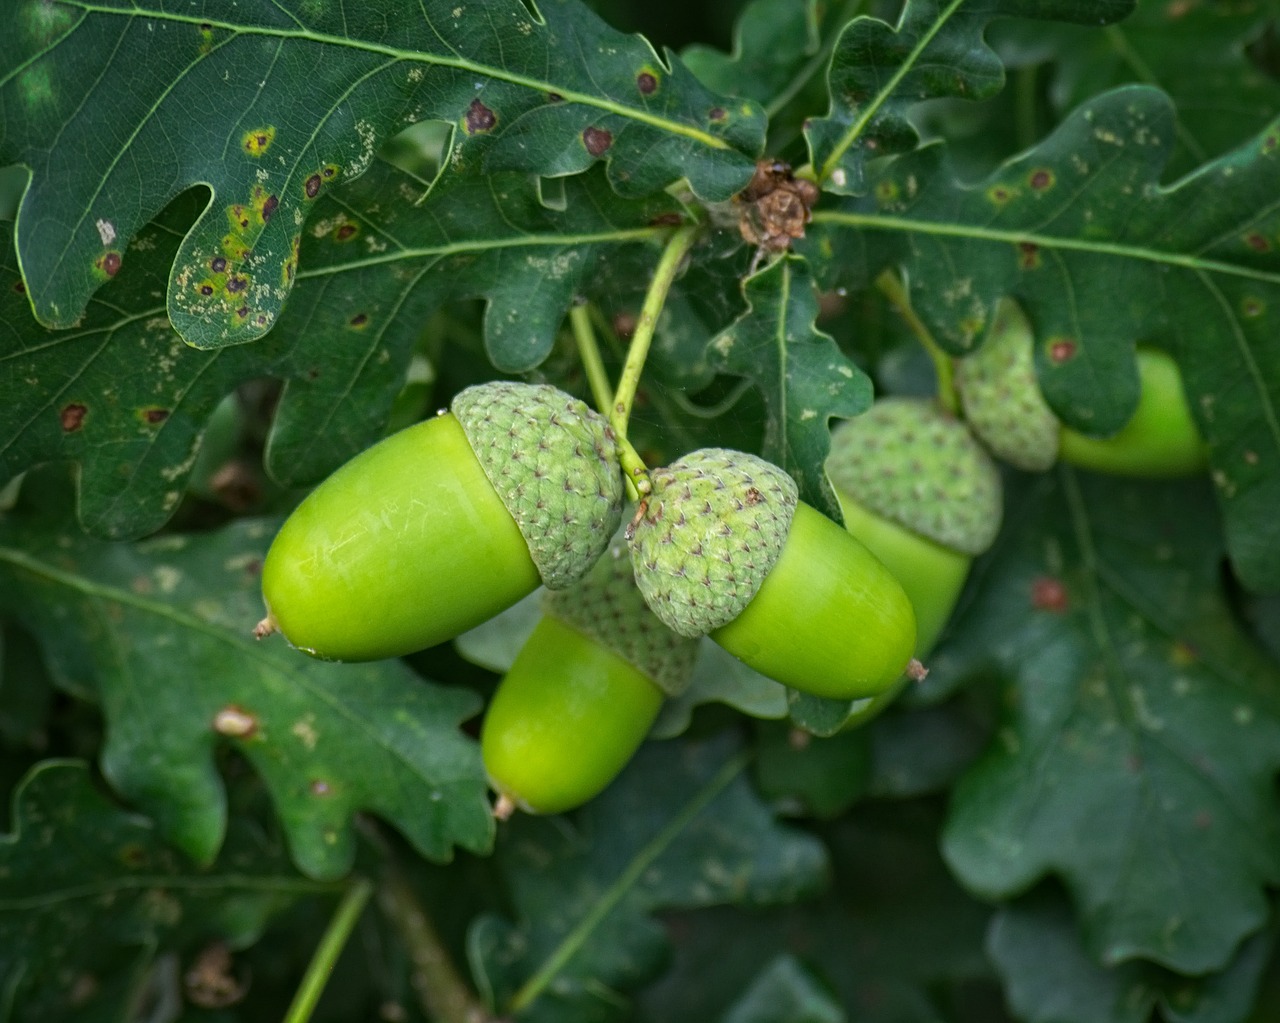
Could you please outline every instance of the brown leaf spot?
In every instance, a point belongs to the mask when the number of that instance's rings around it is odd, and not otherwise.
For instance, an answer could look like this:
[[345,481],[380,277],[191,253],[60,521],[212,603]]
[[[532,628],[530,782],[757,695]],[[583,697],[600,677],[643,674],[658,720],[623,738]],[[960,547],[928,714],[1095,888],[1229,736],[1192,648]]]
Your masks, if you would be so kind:
[[22,294],[26,293],[25,283],[20,279],[18,279],[13,286],[14,293]]
[[989,200],[998,205],[1002,205],[1008,202],[1013,196],[1012,190],[1003,185],[993,185],[986,193]]
[[319,174],[312,174],[306,181],[304,185],[304,191],[307,198],[314,199],[318,194],[321,188],[322,180]]
[[478,99],[474,98],[469,106],[465,118],[465,127],[468,134],[474,134],[487,132],[493,129],[497,120],[495,113]]
[[117,857],[119,862],[127,868],[134,869],[142,867],[147,861],[147,855],[145,850],[141,845],[134,843],[127,843],[118,850]]
[[225,271],[227,267],[227,259],[221,256],[215,256],[210,262],[211,269],[216,273],[221,273]]
[[658,84],[656,76],[649,72],[645,71],[638,75],[636,80],[638,90],[644,95],[651,95],[656,91]]
[[311,782],[309,787],[312,794],[318,796],[324,796],[330,794],[331,790],[330,785],[325,781],[320,779],[316,779]]
[[276,210],[279,204],[278,196],[270,194],[264,202],[262,209],[262,217],[265,222],[269,220]]
[[109,251],[102,256],[99,265],[105,274],[109,277],[114,277],[118,272],[121,266],[122,260],[120,253],[115,251]]
[[214,289],[212,285],[206,283],[199,286],[199,291],[202,296],[209,297],[214,293]]
[[61,409],[60,418],[62,429],[66,432],[76,432],[81,428],[87,412],[87,407],[80,403],[72,403]]
[[1033,608],[1054,613],[1063,613],[1068,609],[1069,601],[1067,589],[1061,580],[1055,577],[1041,576],[1033,580],[1031,590],[1031,604]]
[[228,279],[226,286],[227,291],[231,293],[238,293],[244,291],[248,285],[248,278],[240,276],[233,276]]
[[606,130],[594,127],[587,127],[582,134],[582,138],[588,153],[594,157],[601,157],[611,146],[613,141],[611,133]]
[[1017,247],[1019,268],[1025,270],[1037,269],[1042,264],[1038,244],[1027,242],[1020,242]]
[[1044,191],[1052,187],[1055,182],[1055,176],[1051,170],[1044,168],[1040,168],[1033,171],[1028,178],[1028,183],[1031,188],[1036,191]]
[[1252,296],[1248,296],[1242,301],[1241,310],[1243,315],[1248,318],[1255,318],[1261,315],[1265,309],[1265,305],[1259,298]]
[[353,327],[359,329],[367,325],[369,318],[366,313],[358,313],[350,319],[349,323]]
[[723,122],[727,117],[727,113],[723,107],[712,107],[708,112],[708,118],[710,122],[714,123]]
[[563,101],[563,96],[556,92],[548,92],[548,100],[553,103],[558,103]]
[[268,150],[274,139],[276,131],[275,126],[268,126],[247,132],[242,137],[242,148],[250,157],[259,158]]
[[1077,346],[1074,340],[1067,338],[1051,341],[1048,351],[1050,360],[1058,365],[1071,360],[1077,353]]
[[334,237],[337,242],[346,242],[352,240],[358,233],[359,229],[356,224],[348,223],[344,223],[336,228],[334,232]]
[[655,227],[668,226],[676,227],[683,223],[683,219],[679,213],[673,212],[667,212],[651,218],[648,224]]
[[148,425],[157,425],[167,420],[171,414],[169,409],[157,407],[151,407],[140,410],[141,417]]
[[1258,232],[1250,232],[1244,236],[1245,245],[1257,252],[1264,253],[1270,251],[1271,245],[1267,238]]
[[236,310],[237,317],[244,319],[248,317],[250,311],[247,306],[243,306]]

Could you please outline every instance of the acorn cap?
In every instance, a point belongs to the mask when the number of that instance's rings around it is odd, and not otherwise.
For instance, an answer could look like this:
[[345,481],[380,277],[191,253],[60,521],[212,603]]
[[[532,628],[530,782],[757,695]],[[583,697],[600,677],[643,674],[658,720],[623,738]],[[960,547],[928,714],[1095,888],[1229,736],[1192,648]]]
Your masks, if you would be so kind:
[[612,432],[606,420],[581,401],[549,385],[496,381],[467,388],[454,397],[451,407],[489,481],[519,527],[546,588],[563,589],[582,577],[603,552],[620,523],[623,498],[623,481]]
[[543,604],[544,612],[561,620],[625,659],[653,681],[669,697],[679,696],[690,684],[699,647],[697,640],[675,634],[650,610],[636,584],[625,540],[615,540],[583,579],[571,589],[545,593]]
[[636,582],[648,606],[673,631],[688,638],[704,635],[734,620],[751,601],[782,553],[798,501],[796,484],[782,469],[754,455],[716,448],[695,451],[669,466],[651,473],[652,490],[644,516],[637,522],[630,544]]
[[941,410],[930,398],[884,398],[876,401],[867,413],[841,423],[833,430],[831,450],[826,466],[832,484],[868,510],[949,548],[973,556],[985,551],[998,533],[1002,512],[1002,491],[999,473],[992,459],[963,423]]
[[1035,373],[1032,330],[1018,303],[1006,297],[997,304],[995,316],[984,344],[973,354],[955,362],[954,377],[964,414],[972,430],[993,454],[1019,469],[1043,472],[1056,462],[1059,444],[1059,421],[1045,401]]

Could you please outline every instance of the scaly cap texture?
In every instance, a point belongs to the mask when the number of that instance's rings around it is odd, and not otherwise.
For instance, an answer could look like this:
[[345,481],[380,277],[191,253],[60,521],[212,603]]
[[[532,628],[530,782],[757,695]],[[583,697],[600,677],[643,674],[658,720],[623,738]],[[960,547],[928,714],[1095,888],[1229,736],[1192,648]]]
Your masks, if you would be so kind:
[[459,421],[484,472],[519,527],[547,589],[563,589],[582,577],[603,552],[620,523],[623,498],[623,481],[612,432],[606,420],[581,401],[549,385],[496,381],[467,388],[455,396],[450,409]]
[[671,629],[684,637],[702,636],[735,619],[752,600],[783,550],[798,501],[797,485],[782,469],[756,456],[726,449],[701,449],[650,475],[653,487],[645,514],[636,526],[630,545],[636,582],[649,607]]
[[649,609],[635,582],[632,565],[625,542],[618,537],[609,547],[584,578],[570,589],[546,593],[543,604],[545,613],[553,615],[624,658],[652,680],[669,697],[679,696],[689,685],[698,651],[698,641],[675,634]]
[[842,422],[833,430],[831,450],[826,465],[832,484],[868,510],[950,548],[973,556],[989,548],[999,530],[1002,512],[1002,489],[999,473],[990,456],[962,422],[945,413],[929,398],[881,398],[864,415]]
[[1045,401],[1036,377],[1031,326],[1017,303],[1010,298],[1001,299],[985,342],[975,353],[955,362],[954,377],[964,414],[972,430],[993,454],[1019,469],[1044,472],[1056,462],[1059,444],[1059,421]]

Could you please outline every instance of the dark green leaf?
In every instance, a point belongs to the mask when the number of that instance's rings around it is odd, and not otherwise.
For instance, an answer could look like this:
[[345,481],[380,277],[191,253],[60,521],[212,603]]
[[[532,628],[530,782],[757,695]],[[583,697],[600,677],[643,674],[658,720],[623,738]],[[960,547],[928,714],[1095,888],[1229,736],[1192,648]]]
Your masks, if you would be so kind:
[[[42,323],[58,328],[77,324],[93,291],[122,269],[125,250],[141,227],[181,190],[201,182],[212,191],[208,205],[179,247],[168,290],[168,312],[184,339],[210,349],[262,337],[278,318],[291,286],[301,231],[318,195],[367,171],[382,140],[406,124],[438,118],[456,126],[451,162],[488,170],[515,169],[551,176],[575,173],[605,159],[613,186],[628,195],[648,194],[682,177],[704,199],[725,200],[746,183],[762,140],[763,118],[757,107],[708,93],[676,57],[608,27],[575,0],[542,0],[534,14],[519,0],[487,0],[482,6],[435,0],[411,6],[392,0],[340,6],[244,0],[233,8],[193,11],[181,0],[159,0],[142,8],[130,0],[89,5],[75,0],[23,0],[14,14],[0,80],[0,101],[7,115],[0,138],[0,162],[22,162],[32,169],[32,183],[18,211],[17,244],[32,305]],[[215,260],[225,265],[203,292]]]
[[818,0],[755,0],[744,8],[735,27],[733,53],[727,54],[697,43],[683,51],[682,57],[693,73],[712,90],[750,98],[765,106],[784,94],[819,51],[818,20]]
[[891,162],[868,199],[847,205],[845,211],[814,214],[817,221],[876,233],[907,269],[913,306],[943,347],[959,356],[980,342],[998,298],[1010,294],[1020,300],[1034,327],[1040,386],[1057,414],[1075,428],[1098,435],[1113,433],[1125,423],[1137,401],[1138,383],[1132,353],[1137,342],[1171,349],[1182,369],[1189,400],[1207,438],[1234,562],[1248,586],[1280,587],[1280,519],[1272,513],[1280,498],[1280,438],[1274,410],[1280,399],[1280,264],[1276,260],[1274,182],[1280,159],[1280,124],[1168,189],[1158,183],[1175,137],[1174,114],[1165,95],[1135,86],[1091,100],[1046,141],[975,185],[961,185],[947,172],[944,148],[935,146]]
[[830,446],[829,420],[833,417],[852,418],[869,408],[872,396],[871,380],[839,350],[832,338],[816,329],[817,297],[806,263],[786,256],[745,280],[742,288],[750,309],[710,341],[707,352],[711,367],[752,380],[763,394],[768,415],[761,455],[789,472],[798,484],[801,499],[840,522],[839,506],[823,468]]
[[1109,965],[1141,957],[1192,974],[1223,968],[1243,939],[1261,926],[1269,910],[1263,889],[1280,879],[1280,808],[1272,780],[1280,763],[1280,672],[1244,636],[1221,589],[1217,522],[1205,486],[1117,483],[1064,471],[1036,482],[1008,511],[1006,531],[989,557],[962,642],[975,663],[994,663],[1009,681],[1004,716],[992,745],[956,788],[943,848],[963,883],[990,898],[1017,894],[1048,873],[1060,876],[1071,894],[1091,958]]
[[447,860],[455,844],[481,851],[493,840],[485,784],[476,745],[455,729],[479,708],[471,692],[425,683],[398,662],[345,665],[315,661],[275,640],[256,642],[251,629],[261,613],[258,574],[273,525],[245,519],[215,534],[164,537],[131,546],[100,543],[12,514],[0,521],[0,607],[37,637],[59,685],[100,703],[108,725],[102,768],[113,786],[156,818],[163,835],[200,863],[213,860],[227,827],[224,785],[214,765],[215,748],[227,741],[254,765],[272,793],[297,864],[312,877],[336,877],[350,869],[355,848],[350,818],[360,809],[389,819],[425,857]]
[[1265,935],[1250,939],[1225,971],[1198,979],[1186,978],[1143,962],[1131,962],[1107,970],[1087,958],[1068,906],[1064,900],[1047,892],[1030,896],[998,911],[992,923],[987,947],[1003,977],[1010,1006],[1025,1023],[1147,1023],[1157,1002],[1169,1023],[1239,1023],[1254,998],[1271,943]]
[[[783,952],[798,956],[810,972],[829,983],[853,1023],[952,1023],[955,1017],[939,1008],[940,995],[954,984],[984,979],[989,971],[981,946],[990,911],[964,895],[945,871],[936,848],[940,808],[916,801],[890,804],[866,803],[826,830],[836,879],[832,888],[820,901],[749,913],[736,908],[675,914],[669,929],[676,939],[672,969],[640,997],[644,1023],[695,1023],[718,1018],[741,997],[744,978],[757,976]],[[1003,1015],[980,1015],[981,1023],[1000,1023]]]
[[844,1023],[847,1018],[843,1010],[832,999],[831,995],[796,958],[790,955],[782,955],[757,975],[743,995],[724,1017],[723,1023],[778,1023],[785,1020],[789,1023]]
[[293,874],[281,849],[271,847],[247,829],[237,829],[216,862],[197,868],[162,843],[151,822],[111,804],[95,786],[83,763],[47,760],[31,771],[15,795],[11,832],[0,837],[0,1018],[15,1021],[122,1019],[138,998],[143,971],[161,941],[221,939],[241,945],[257,937],[268,916],[304,894],[334,890]]
[[498,843],[497,860],[508,879],[517,924],[484,917],[473,930],[470,940],[473,970],[496,1005],[530,1020],[602,1020],[616,1018],[626,990],[651,975],[666,946],[661,929],[649,916],[654,910],[730,904],[762,905],[793,900],[814,889],[823,879],[826,861],[820,845],[807,836],[780,828],[741,777],[746,759],[723,740],[696,745],[650,744],[606,792],[571,820],[524,818],[513,821]]
[[14,252],[0,242],[0,390],[13,398],[0,404],[0,476],[11,475],[40,460],[67,459],[79,463],[80,518],[87,530],[116,539],[140,535],[157,529],[177,506],[192,470],[206,421],[221,398],[242,380],[271,375],[287,381],[268,446],[268,467],[279,481],[296,485],[312,483],[380,437],[423,325],[443,303],[475,295],[489,300],[484,333],[491,358],[505,370],[527,370],[546,358],[562,316],[580,290],[609,287],[613,275],[628,273],[628,258],[615,251],[607,271],[599,265],[602,254],[621,246],[649,261],[649,245],[666,230],[648,224],[678,208],[667,198],[630,202],[611,196],[601,174],[590,174],[565,181],[563,211],[541,205],[535,183],[519,174],[443,181],[421,206],[422,187],[408,175],[378,161],[360,181],[320,198],[302,250],[296,301],[262,343],[208,352],[190,348],[174,333],[160,301],[176,246],[195,211],[195,196],[188,194],[134,240],[128,270],[99,293],[76,330],[49,332],[32,325]]
[[827,117],[810,119],[807,129],[811,160],[824,186],[840,194],[861,194],[866,188],[865,162],[871,157],[910,150],[918,139],[906,115],[910,106],[928,98],[952,96],[980,99],[991,96],[1004,85],[1004,65],[983,38],[988,23],[996,16],[1075,21],[1098,26],[1125,17],[1133,8],[1135,0],[907,0],[896,27],[866,15],[849,23],[834,51],[828,77],[832,105]]

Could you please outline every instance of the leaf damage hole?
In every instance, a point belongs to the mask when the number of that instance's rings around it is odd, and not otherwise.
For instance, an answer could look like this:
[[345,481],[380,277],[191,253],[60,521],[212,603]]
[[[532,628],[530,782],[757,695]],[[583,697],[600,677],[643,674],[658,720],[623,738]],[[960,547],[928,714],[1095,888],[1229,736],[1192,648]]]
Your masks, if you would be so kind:
[[465,127],[468,134],[475,134],[488,132],[492,130],[497,122],[496,114],[477,98],[473,98],[469,106],[465,118]]
[[81,429],[87,413],[87,407],[81,403],[70,403],[62,409],[60,415],[61,426],[65,433],[75,432]]
[[612,134],[606,130],[592,126],[585,129],[582,133],[582,139],[586,149],[590,155],[597,158],[603,155],[612,145],[613,141]]

